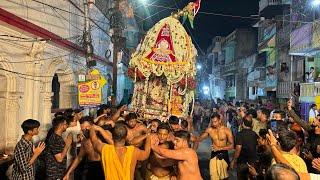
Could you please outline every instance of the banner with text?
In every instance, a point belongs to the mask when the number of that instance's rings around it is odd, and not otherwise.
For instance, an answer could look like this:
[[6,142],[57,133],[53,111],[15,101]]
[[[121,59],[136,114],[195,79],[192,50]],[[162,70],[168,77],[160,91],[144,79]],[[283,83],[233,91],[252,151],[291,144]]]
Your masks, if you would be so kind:
[[101,76],[99,71],[95,69],[91,71],[88,75],[80,77],[79,75],[78,90],[78,97],[79,105],[82,106],[93,106],[100,105],[102,102],[102,89],[106,82],[105,77]]

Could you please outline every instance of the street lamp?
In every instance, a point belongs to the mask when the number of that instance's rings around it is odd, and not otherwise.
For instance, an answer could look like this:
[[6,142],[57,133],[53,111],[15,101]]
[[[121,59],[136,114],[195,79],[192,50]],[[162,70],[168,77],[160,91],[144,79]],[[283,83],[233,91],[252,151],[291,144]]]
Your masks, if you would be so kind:
[[201,70],[202,66],[199,64],[196,66],[197,70]]
[[147,1],[148,0],[140,0],[140,2],[144,5],[146,5]]
[[313,8],[314,7],[318,7],[320,4],[320,0],[313,0],[312,3]]
[[209,95],[209,87],[205,85],[203,87],[203,91],[204,95]]

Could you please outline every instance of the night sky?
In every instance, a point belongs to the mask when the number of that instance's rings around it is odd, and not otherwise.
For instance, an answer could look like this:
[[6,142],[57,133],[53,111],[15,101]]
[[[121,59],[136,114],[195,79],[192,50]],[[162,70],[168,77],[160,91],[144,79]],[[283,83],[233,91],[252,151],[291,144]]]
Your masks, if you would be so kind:
[[[199,53],[205,51],[211,43],[213,37],[218,36],[225,36],[232,32],[236,28],[250,27],[255,22],[250,19],[246,19],[226,17],[198,13],[195,19],[194,24],[195,28],[191,29],[188,23],[185,26],[189,34],[192,38]],[[258,14],[258,0],[202,0],[201,7],[200,11],[205,12],[227,14],[239,16],[247,16],[254,15]],[[143,15],[150,18],[144,19],[143,21],[145,24],[145,30],[149,29],[150,27],[161,19],[169,15],[174,10],[166,9],[162,7],[155,7],[158,6],[163,6],[175,8],[177,7],[181,9],[189,2],[194,0],[146,0],[146,8],[143,9],[142,7],[136,9],[148,11],[150,12]],[[142,22],[142,19],[137,18],[137,22]],[[199,45],[202,48],[199,52]],[[161,14],[157,12],[162,11]],[[135,0],[140,1],[142,0]]]

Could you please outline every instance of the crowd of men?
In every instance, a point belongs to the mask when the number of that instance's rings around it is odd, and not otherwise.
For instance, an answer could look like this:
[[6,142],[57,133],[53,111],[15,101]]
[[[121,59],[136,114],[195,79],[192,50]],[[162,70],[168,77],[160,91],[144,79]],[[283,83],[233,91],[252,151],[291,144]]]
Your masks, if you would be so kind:
[[81,109],[69,109],[62,113],[56,113],[52,121],[52,127],[49,131],[45,140],[34,145],[31,137],[38,135],[40,124],[37,120],[29,119],[23,122],[21,126],[24,134],[16,146],[14,152],[14,160],[12,176],[14,180],[29,180],[39,179],[58,180],[80,179],[97,180],[101,179],[114,180],[202,180],[196,150],[201,142],[207,138],[211,138],[212,146],[207,148],[211,151],[210,163],[208,165],[211,180],[228,179],[230,170],[236,170],[238,180],[257,179],[277,180],[320,179],[320,147],[320,115],[316,113],[316,117],[309,122],[303,121],[295,109],[292,100],[288,100],[286,108],[282,110],[273,109],[270,105],[241,103],[233,104],[222,101],[216,104],[208,103],[204,105],[196,104],[194,110],[194,116],[185,119],[174,116],[170,116],[164,123],[157,119],[145,120],[141,113],[129,112],[125,105],[116,109],[106,105],[101,105],[94,116],[84,116]]

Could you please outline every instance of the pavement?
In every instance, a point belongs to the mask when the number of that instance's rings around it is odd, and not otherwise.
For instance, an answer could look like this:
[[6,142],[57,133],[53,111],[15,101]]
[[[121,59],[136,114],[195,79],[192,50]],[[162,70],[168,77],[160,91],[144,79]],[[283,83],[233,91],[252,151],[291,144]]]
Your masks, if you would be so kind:
[[[209,165],[210,158],[211,154],[211,140],[212,139],[208,138],[207,139],[201,142],[199,147],[197,151],[198,156],[199,160],[199,165],[201,173],[202,176],[204,180],[210,180]],[[229,180],[237,180],[236,175],[236,171],[234,170],[230,170],[229,173]],[[230,151],[229,154],[230,161],[233,156],[234,151]]]

